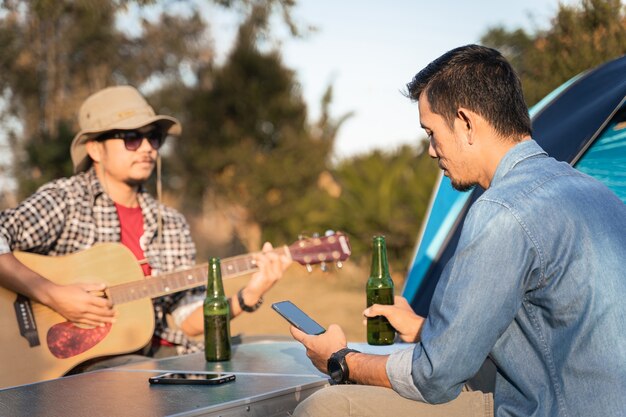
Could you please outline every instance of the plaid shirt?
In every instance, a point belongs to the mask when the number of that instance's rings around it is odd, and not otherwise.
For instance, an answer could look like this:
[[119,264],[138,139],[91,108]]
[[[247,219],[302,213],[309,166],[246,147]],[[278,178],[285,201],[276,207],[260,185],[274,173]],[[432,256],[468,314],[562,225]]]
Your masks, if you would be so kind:
[[[87,171],[68,178],[62,178],[46,184],[15,208],[0,211],[0,255],[16,250],[54,256],[68,254],[87,249],[99,242],[120,242],[121,230],[118,215],[113,202],[103,190],[93,168]],[[153,275],[190,267],[195,264],[195,249],[187,222],[182,215],[173,209],[159,203],[143,190],[138,196],[144,220],[144,233],[140,240],[140,244],[151,267]],[[165,316],[177,308],[198,299],[205,289],[201,287],[153,299],[156,322],[154,335],[175,345],[179,354],[202,350],[203,344],[188,339],[182,331],[169,328]],[[162,219],[162,244],[158,241],[158,213],[160,208]]]

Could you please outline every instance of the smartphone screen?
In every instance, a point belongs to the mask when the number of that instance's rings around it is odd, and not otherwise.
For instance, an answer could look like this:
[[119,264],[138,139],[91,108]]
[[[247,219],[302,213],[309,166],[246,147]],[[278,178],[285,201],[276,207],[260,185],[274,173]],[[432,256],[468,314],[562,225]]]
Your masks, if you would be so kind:
[[283,301],[272,304],[272,308],[298,329],[308,334],[317,335],[324,333],[325,329],[306,314],[290,301]]
[[179,372],[174,373],[167,373],[148,378],[151,384],[193,384],[210,385],[221,384],[227,382],[232,381],[236,378],[234,374],[214,373],[191,372],[187,373]]

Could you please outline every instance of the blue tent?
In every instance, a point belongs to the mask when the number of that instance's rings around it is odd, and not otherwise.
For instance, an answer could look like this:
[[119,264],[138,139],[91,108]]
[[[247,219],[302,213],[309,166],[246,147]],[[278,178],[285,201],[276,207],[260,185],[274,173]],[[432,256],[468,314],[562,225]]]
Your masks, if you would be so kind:
[[[573,164],[576,168],[602,181],[626,203],[626,56],[625,56],[574,77],[550,94],[530,110],[534,139],[554,158]],[[402,292],[419,315],[426,315],[435,286],[445,265],[454,253],[466,213],[471,205],[483,193],[479,187],[470,192],[462,193],[453,189],[448,178],[441,176],[433,194],[432,201],[419,236],[417,248]]]

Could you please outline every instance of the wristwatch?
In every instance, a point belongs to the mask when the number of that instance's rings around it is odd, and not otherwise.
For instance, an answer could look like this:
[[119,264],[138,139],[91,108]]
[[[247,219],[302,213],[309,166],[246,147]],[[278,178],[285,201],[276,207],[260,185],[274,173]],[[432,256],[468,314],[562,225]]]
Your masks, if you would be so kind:
[[263,301],[263,297],[260,297],[256,304],[252,306],[250,306],[246,305],[242,295],[243,288],[242,288],[238,291],[237,296],[237,298],[240,306],[243,311],[250,313],[255,311],[262,305]]
[[359,351],[352,349],[348,348],[344,348],[336,352],[331,355],[327,362],[327,367],[329,375],[334,384],[350,384],[349,375],[349,371],[345,357],[349,353],[353,352],[360,353]]

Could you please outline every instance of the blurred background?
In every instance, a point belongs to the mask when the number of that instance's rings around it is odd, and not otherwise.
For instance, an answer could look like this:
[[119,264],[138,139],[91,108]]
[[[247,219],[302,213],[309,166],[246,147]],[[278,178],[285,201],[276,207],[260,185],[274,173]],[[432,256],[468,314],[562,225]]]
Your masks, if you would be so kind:
[[[455,2],[398,1],[264,0],[45,0],[33,1],[2,0],[0,14],[0,208],[11,207],[51,179],[72,174],[68,146],[78,129],[76,116],[79,105],[89,94],[108,85],[129,84],[139,87],[158,112],[180,118],[184,135],[168,141],[163,150],[164,202],[180,210],[190,222],[200,263],[210,256],[225,257],[255,251],[268,239],[275,245],[291,244],[300,236],[340,229],[349,236],[354,254],[342,270],[308,272],[296,264],[270,294],[265,303],[290,298],[325,326],[334,322],[343,325],[351,341],[365,340],[360,316],[365,304],[364,286],[368,274],[371,236],[385,234],[393,276],[400,294],[438,171],[419,127],[417,106],[401,95],[405,84],[426,64],[453,47],[475,42],[497,48],[512,61],[521,76],[529,107],[570,77],[626,52],[626,10],[621,1],[603,0],[502,2],[482,0],[460,5]],[[233,323],[233,334],[287,334],[287,326],[266,305],[261,311]],[[234,293],[248,277],[226,281],[227,293]]]

